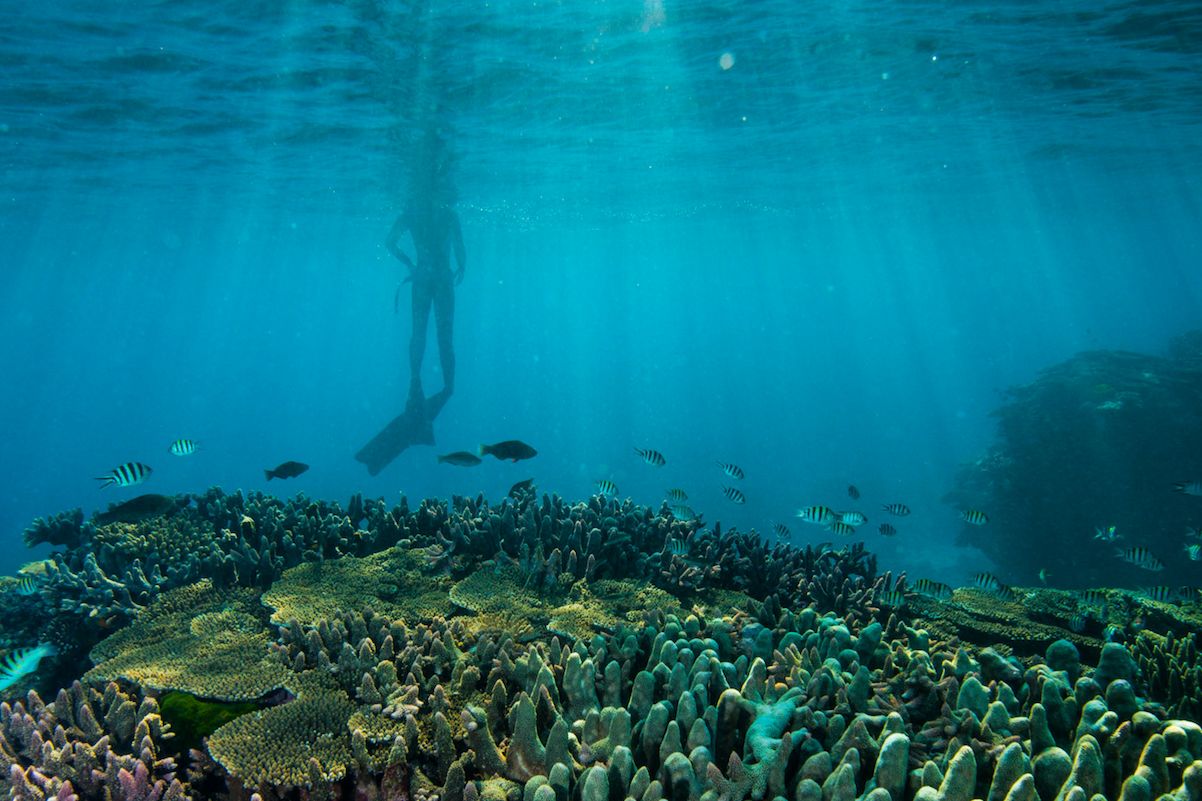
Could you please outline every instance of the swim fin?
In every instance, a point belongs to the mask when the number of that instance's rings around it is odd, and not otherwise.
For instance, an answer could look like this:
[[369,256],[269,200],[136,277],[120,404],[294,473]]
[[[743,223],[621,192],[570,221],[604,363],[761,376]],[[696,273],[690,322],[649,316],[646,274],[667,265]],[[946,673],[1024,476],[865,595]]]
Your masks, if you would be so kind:
[[409,404],[406,410],[392,420],[355,454],[355,459],[366,466],[370,475],[376,476],[411,445],[435,445],[432,423],[446,401],[435,396],[418,403]]

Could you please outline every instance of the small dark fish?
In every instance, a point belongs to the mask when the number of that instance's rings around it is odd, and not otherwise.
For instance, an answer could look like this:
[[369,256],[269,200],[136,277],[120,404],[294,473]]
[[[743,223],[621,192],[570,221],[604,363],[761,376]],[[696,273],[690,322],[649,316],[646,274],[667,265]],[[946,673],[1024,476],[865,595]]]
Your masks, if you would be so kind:
[[473,466],[480,464],[483,461],[476,455],[466,451],[458,451],[438,456],[437,461],[440,464],[445,463],[453,465],[466,467]]
[[675,488],[669,488],[666,493],[666,498],[673,503],[685,503],[688,499],[687,493],[683,489]]
[[728,499],[737,504],[743,504],[747,501],[745,495],[739,489],[732,487],[723,487],[723,493]]
[[849,497],[853,500],[859,500],[861,496],[860,492],[854,484],[850,484],[847,488],[847,493]]
[[95,479],[101,482],[101,488],[112,486],[126,487],[141,484],[150,476],[153,471],[149,466],[139,462],[128,462],[116,467],[107,474]]
[[641,457],[643,461],[652,466],[665,466],[666,460],[662,453],[652,449],[644,449],[634,448],[635,452]]
[[491,455],[500,460],[509,460],[515,462],[526,459],[532,458],[537,455],[537,451],[529,445],[519,440],[508,440],[490,445],[483,444],[479,446],[478,452],[480,456]]
[[908,516],[911,512],[910,508],[904,504],[900,503],[894,503],[890,504],[882,505],[882,509],[890,514],[897,516]]
[[978,510],[966,510],[961,512],[961,519],[971,525],[982,526],[989,522],[989,518],[985,513]]
[[106,525],[117,522],[126,523],[136,523],[157,516],[169,513],[177,508],[177,503],[175,497],[159,494],[143,494],[121,503],[112,505],[104,512],[97,514],[94,520],[96,525]]
[[169,450],[170,453],[177,456],[184,456],[194,454],[198,448],[198,442],[188,439],[178,439],[170,445]]
[[952,597],[952,588],[947,584],[924,578],[920,578],[915,583],[915,589],[920,593],[939,600],[946,600]]
[[281,464],[272,470],[264,470],[267,481],[276,478],[284,479],[296,477],[309,470],[309,465],[295,461],[288,461]]
[[535,482],[534,478],[530,478],[515,483],[509,490],[507,494],[511,497],[515,497],[521,494],[533,493]]
[[1148,548],[1141,546],[1134,546],[1124,549],[1116,549],[1116,556],[1125,561],[1142,569],[1157,572],[1164,570],[1165,566],[1163,562],[1152,553]]
[[883,522],[878,526],[879,533],[883,536],[891,537],[896,535],[897,531],[895,527],[887,522]]
[[790,529],[782,523],[774,523],[773,528],[779,539],[784,540],[788,540],[791,535]]
[[1173,485],[1174,492],[1195,496],[1202,496],[1202,481],[1191,481],[1187,482],[1178,482]]
[[602,479],[595,482],[599,492],[603,497],[610,498],[616,497],[619,493],[619,489],[614,481],[607,479]]
[[742,480],[746,477],[744,471],[737,465],[729,463],[717,462],[718,465],[725,475],[736,480]]

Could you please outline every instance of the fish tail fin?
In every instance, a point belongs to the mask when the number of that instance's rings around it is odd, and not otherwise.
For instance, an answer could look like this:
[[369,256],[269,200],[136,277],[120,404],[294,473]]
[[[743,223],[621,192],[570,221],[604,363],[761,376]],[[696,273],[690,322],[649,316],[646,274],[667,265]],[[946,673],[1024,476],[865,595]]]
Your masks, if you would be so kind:
[[266,479],[269,481],[275,477],[274,471],[265,469],[264,471]]
[[491,451],[488,445],[480,444],[477,449],[477,455],[482,456],[489,455]]
[[437,463],[440,464],[444,463],[448,460],[446,456],[438,456],[437,459]]
[[101,477],[95,477],[95,480],[101,482],[100,488],[104,488],[113,485],[115,482],[111,476],[103,476]]

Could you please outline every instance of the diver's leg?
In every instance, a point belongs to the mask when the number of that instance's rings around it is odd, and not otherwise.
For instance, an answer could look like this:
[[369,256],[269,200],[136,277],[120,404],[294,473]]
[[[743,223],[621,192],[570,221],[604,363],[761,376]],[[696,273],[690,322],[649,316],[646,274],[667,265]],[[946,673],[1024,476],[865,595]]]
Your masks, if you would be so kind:
[[412,327],[409,350],[410,373],[411,379],[407,406],[424,399],[421,383],[421,374],[427,335],[429,317],[432,301],[431,292],[427,282],[415,279],[412,290]]
[[435,324],[444,385],[441,394],[444,400],[454,392],[456,363],[453,342],[454,306],[454,290],[449,272],[445,281],[441,282],[434,295]]

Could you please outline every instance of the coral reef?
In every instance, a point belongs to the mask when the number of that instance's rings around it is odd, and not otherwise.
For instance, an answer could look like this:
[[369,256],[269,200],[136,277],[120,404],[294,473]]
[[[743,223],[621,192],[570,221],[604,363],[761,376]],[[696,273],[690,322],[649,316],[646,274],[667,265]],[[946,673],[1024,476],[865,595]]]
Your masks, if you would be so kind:
[[[1179,502],[1172,492],[1173,482],[1196,481],[1197,452],[1202,448],[1202,428],[1186,423],[1195,419],[1202,400],[1202,364],[1195,345],[1202,335],[1195,331],[1171,343],[1167,357],[1110,351],[1085,352],[1043,371],[1034,382],[1008,390],[1006,404],[993,412],[998,422],[995,442],[984,456],[962,467],[946,500],[960,508],[988,509],[992,522],[987,527],[963,526],[961,540],[986,552],[1011,580],[1034,584],[1040,568],[1079,587],[1150,584],[1145,571],[1114,559],[1112,546],[1094,539],[1096,528],[1112,526],[1127,538],[1122,544],[1146,546],[1167,565],[1155,582],[1174,586],[1194,582],[1194,566],[1180,556],[1187,527],[1197,525],[1194,505]],[[1165,420],[1180,422],[1166,438]]]
[[[796,549],[602,497],[575,504],[523,491],[493,507],[482,498],[393,506],[356,497],[347,505],[212,492],[177,504],[171,516],[97,526],[68,515],[37,529],[62,544],[33,594],[18,599],[43,629],[91,646],[92,668],[48,706],[36,694],[0,707],[0,766],[14,798],[405,799],[409,801],[761,801],[1062,801],[1202,799],[1202,681],[1193,608],[1122,590],[1084,595],[1045,589],[957,590],[942,600],[912,592],[906,577],[881,573],[864,547]],[[163,717],[187,723],[188,743],[177,743]]]

